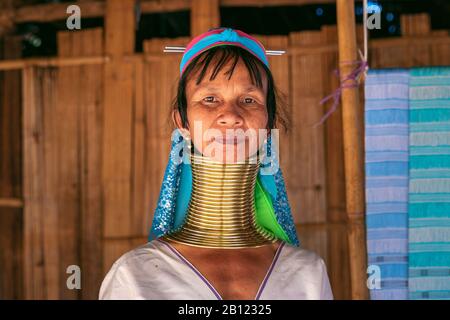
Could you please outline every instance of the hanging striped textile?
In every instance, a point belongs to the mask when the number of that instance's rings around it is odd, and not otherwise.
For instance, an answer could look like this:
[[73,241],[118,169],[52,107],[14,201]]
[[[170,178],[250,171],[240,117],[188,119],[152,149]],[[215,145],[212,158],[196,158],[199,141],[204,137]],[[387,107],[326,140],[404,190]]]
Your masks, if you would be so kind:
[[379,270],[379,282],[371,282],[370,291],[370,299],[408,299],[408,146],[408,102],[409,74],[407,70],[391,69],[384,70],[370,70],[365,82],[365,158],[366,180],[366,216],[368,260],[369,272],[370,277],[378,275],[370,273]]
[[450,68],[428,68],[410,69],[410,111],[409,115],[410,129],[410,149],[409,164],[410,168],[409,197],[409,299],[450,299]]

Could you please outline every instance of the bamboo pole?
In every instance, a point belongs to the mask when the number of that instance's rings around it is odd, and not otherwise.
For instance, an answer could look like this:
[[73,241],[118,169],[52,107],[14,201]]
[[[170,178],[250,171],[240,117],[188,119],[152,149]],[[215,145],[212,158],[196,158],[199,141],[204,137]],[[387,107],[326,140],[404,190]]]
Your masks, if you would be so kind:
[[18,208],[22,208],[23,206],[23,200],[19,198],[0,198],[0,207]]
[[23,59],[19,59],[0,61],[0,70],[4,71],[5,70],[24,69],[28,67],[36,66],[41,67],[54,67],[73,66],[80,65],[101,64],[105,63],[109,61],[109,57],[105,56],[89,56],[85,57],[71,57],[63,58],[59,57],[51,58],[39,58]]
[[[348,241],[350,261],[351,287],[351,293],[352,299],[368,299],[368,290],[366,284],[366,245],[364,217],[365,207],[364,187],[363,130],[363,119],[359,104],[358,87],[351,88],[343,89],[341,98],[342,106],[342,116],[346,196],[346,206],[348,222]],[[337,22],[338,32],[339,66],[341,77],[348,75],[355,66],[345,62],[357,60],[357,52],[354,10],[354,0],[337,0]]]

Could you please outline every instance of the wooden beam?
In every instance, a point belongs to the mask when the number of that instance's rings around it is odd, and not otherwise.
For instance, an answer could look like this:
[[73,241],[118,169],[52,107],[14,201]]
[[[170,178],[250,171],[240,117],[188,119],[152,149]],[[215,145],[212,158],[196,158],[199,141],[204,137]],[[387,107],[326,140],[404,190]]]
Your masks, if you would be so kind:
[[109,57],[105,56],[89,56],[87,57],[71,57],[63,58],[59,57],[51,58],[42,58],[20,59],[4,60],[0,61],[0,70],[4,71],[7,70],[22,69],[33,66],[46,67],[58,67],[71,66],[82,65],[101,64],[105,63],[109,61]]
[[164,12],[181,11],[190,10],[191,4],[191,0],[181,0],[157,1],[151,0],[153,1],[141,1],[141,13],[153,13]]
[[[60,20],[64,20],[70,15],[66,13],[67,7],[72,4],[75,4],[79,6],[81,10],[81,14],[83,18],[101,18],[105,16],[106,12],[106,6],[105,1],[94,0],[94,1],[80,1],[73,3],[51,3],[36,5],[29,5],[18,8],[14,10],[3,10],[0,13],[0,29],[2,25],[13,25],[14,23],[35,22],[47,22]],[[153,1],[141,1],[141,13],[150,13],[190,10],[190,0]]]
[[336,0],[221,0],[220,5],[224,7],[237,7],[241,6],[254,7],[279,6],[297,6],[304,5],[319,4],[336,3]]
[[[15,23],[34,22],[47,22],[67,19],[68,15],[66,9],[68,5],[74,3],[48,3],[37,5],[27,5],[14,10],[3,10],[0,13],[0,31],[3,25],[11,26]],[[318,4],[335,3],[337,0],[220,0],[219,3],[221,7],[240,7],[244,6],[253,7],[278,6],[294,6],[312,4]],[[163,1],[147,0],[141,1],[141,10],[142,14],[151,13],[191,10],[191,0],[167,0]],[[95,1],[82,1],[74,2],[81,7],[82,18],[89,18],[104,17],[106,9],[105,1],[93,0]]]
[[[341,97],[342,107],[342,120],[344,152],[345,181],[346,191],[346,207],[348,222],[348,241],[350,260],[351,288],[352,299],[368,299],[368,289],[366,283],[367,278],[365,225],[364,221],[365,213],[364,163],[363,119],[362,112],[359,106],[359,96],[357,83],[354,82],[355,87],[343,89]],[[356,32],[353,0],[337,0],[337,18],[340,74],[344,77],[350,73],[356,67],[347,62],[358,60],[357,54]]]
[[104,70],[104,114],[103,139],[102,179],[103,183],[104,221],[103,228],[104,236],[128,236],[131,232],[130,210],[131,206],[131,176],[132,172],[131,159],[133,100],[133,64],[129,62],[123,62],[123,56],[134,52],[135,21],[134,10],[135,0],[107,0],[106,4],[105,35],[105,51],[111,58],[110,63],[106,64]]
[[36,22],[44,22],[60,20],[65,20],[69,15],[66,11],[68,6],[74,4],[79,5],[81,12],[81,17],[86,18],[100,17],[103,16],[105,6],[104,1],[90,1],[88,2],[64,3],[54,3],[26,6],[16,9],[14,16],[15,23],[20,23],[33,21]]
[[191,36],[196,36],[200,34],[208,31],[209,29],[219,27],[220,19],[219,0],[191,0]]
[[23,206],[23,200],[18,198],[0,198],[0,207],[18,208],[22,208]]

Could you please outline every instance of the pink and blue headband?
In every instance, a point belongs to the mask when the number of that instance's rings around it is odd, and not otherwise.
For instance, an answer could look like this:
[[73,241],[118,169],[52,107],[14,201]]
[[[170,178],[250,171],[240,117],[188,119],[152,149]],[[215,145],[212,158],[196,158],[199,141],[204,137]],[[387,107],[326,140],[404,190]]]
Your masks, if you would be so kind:
[[192,60],[203,52],[215,46],[228,45],[238,46],[248,51],[256,57],[265,65],[269,68],[269,63],[266,55],[266,51],[263,45],[258,40],[242,31],[229,28],[216,28],[218,29],[213,29],[196,37],[187,45],[180,63],[180,77],[186,68]]

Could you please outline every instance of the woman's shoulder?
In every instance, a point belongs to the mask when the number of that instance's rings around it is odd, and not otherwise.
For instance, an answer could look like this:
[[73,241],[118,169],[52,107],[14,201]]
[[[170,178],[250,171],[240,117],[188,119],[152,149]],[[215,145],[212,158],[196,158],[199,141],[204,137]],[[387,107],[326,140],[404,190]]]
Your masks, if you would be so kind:
[[158,243],[155,239],[144,244],[138,246],[129,251],[124,253],[114,262],[113,266],[120,267],[128,264],[151,257],[151,255],[160,251],[159,248]]
[[299,268],[307,268],[320,269],[326,271],[325,263],[323,258],[318,254],[314,251],[305,248],[301,246],[296,246],[286,243],[285,243],[283,248],[284,254],[284,258],[285,260],[293,263],[293,265]]
[[283,262],[281,267],[282,271],[282,274],[292,275],[293,276],[288,278],[294,286],[305,286],[305,297],[308,296],[312,299],[333,299],[333,295],[328,276],[327,268],[323,258],[315,252],[302,247],[293,246],[285,243],[284,249]]
[[152,240],[133,249],[121,255],[113,264],[109,272],[120,271],[125,271],[131,269],[135,272],[148,270],[149,266],[152,262],[156,263],[162,258],[164,259],[166,255],[165,251],[161,247],[160,241],[156,240]]
[[[161,262],[166,260],[165,254],[161,249],[158,240],[152,240],[129,251],[121,255],[113,264],[103,280],[100,290],[100,299],[107,299],[111,297],[111,292],[118,293],[116,292],[124,293],[124,296],[133,296],[133,292],[126,292],[146,281],[152,281],[152,276],[157,276],[160,268]],[[121,291],[117,289],[122,288]]]

